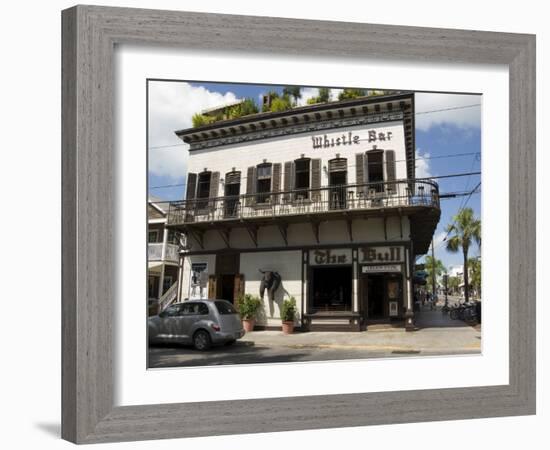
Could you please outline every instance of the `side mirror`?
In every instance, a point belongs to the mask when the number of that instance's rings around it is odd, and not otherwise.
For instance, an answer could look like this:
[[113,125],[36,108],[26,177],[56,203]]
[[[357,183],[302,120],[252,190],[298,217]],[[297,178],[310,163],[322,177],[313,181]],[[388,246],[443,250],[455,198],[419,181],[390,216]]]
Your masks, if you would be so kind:
[[163,311],[162,311],[158,314],[160,318],[166,317],[167,314],[165,310]]

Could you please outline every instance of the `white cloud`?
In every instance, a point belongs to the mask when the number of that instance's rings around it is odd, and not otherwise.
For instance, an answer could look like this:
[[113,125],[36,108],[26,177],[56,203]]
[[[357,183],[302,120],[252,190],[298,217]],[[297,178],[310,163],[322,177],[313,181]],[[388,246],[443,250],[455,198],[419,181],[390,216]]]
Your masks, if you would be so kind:
[[415,96],[416,128],[421,130],[426,131],[433,126],[445,124],[454,125],[461,128],[480,128],[481,122],[481,106],[470,106],[481,104],[482,100],[481,95],[424,93],[416,93]]
[[307,102],[310,98],[317,97],[319,94],[319,89],[317,88],[312,88],[306,87],[308,88],[301,88],[300,92],[301,94],[301,98],[299,98],[297,102],[298,106],[303,106],[307,104]]
[[[181,82],[167,82],[155,81],[149,83],[149,171],[155,175],[168,177],[179,181],[184,177],[188,150],[188,145],[184,144],[174,133],[177,130],[188,128],[192,126],[192,115],[204,109],[213,107],[236,100],[236,96],[230,92],[223,95],[219,93],[209,91],[203,87],[192,87],[189,83]],[[175,144],[175,146],[162,148],[150,148],[153,147],[161,147]]]
[[338,95],[344,91],[344,89],[331,89],[330,94],[330,100],[333,101],[338,101]]
[[421,149],[417,147],[415,154],[415,174],[416,178],[424,178],[431,177],[431,174],[429,161],[430,153],[426,152],[422,153]]

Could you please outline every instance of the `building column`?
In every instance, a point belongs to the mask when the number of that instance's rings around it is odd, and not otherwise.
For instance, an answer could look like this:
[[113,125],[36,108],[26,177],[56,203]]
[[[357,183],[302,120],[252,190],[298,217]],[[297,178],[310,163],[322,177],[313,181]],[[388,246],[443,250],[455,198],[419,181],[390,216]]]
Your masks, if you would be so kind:
[[177,282],[178,282],[177,295],[177,301],[181,302],[182,300],[182,293],[183,277],[183,273],[184,257],[180,255],[179,256],[178,279]]
[[413,305],[413,287],[412,280],[413,276],[412,272],[411,263],[410,253],[408,248],[405,249],[406,260],[405,261],[407,290],[407,308],[405,314],[405,327],[406,331],[414,331],[415,329],[413,318],[414,318]]
[[353,248],[352,251],[352,262],[353,260],[352,271],[353,280],[352,289],[352,311],[357,313],[359,312],[358,279],[359,275],[358,272],[357,249]]
[[163,292],[164,275],[165,271],[165,266],[164,261],[162,264],[160,277],[159,280],[158,297],[159,301],[162,296]]
[[163,239],[161,253],[161,259],[164,263],[166,256],[166,250],[168,238],[168,229],[166,228],[164,228],[163,233]]
[[166,251],[168,236],[168,230],[165,226],[163,232],[163,239],[161,251],[161,256],[162,266],[159,287],[159,293],[158,295],[159,301],[163,294],[163,289],[165,270],[165,265]]

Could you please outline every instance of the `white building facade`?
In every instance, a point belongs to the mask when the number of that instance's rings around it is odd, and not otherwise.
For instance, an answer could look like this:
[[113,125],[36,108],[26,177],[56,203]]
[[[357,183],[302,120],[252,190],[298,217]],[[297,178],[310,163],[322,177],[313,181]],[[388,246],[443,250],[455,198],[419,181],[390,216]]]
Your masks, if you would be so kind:
[[258,328],[280,327],[280,308],[284,298],[295,297],[298,307],[297,325],[304,330],[340,329],[363,330],[371,323],[404,320],[412,327],[412,263],[414,256],[426,252],[440,216],[438,186],[432,180],[416,180],[414,174],[414,93],[402,93],[305,106],[278,113],[261,113],[176,132],[189,146],[186,200],[170,203],[168,226],[186,234],[188,246],[183,255],[183,265],[178,294],[180,300],[210,297],[234,301],[242,292],[257,295],[266,272],[279,274],[280,285],[272,295],[264,295]]

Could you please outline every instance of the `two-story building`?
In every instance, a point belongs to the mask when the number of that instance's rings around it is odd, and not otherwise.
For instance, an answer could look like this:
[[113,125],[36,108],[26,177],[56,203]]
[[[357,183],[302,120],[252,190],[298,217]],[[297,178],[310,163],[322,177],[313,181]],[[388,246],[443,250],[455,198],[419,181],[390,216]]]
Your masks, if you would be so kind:
[[169,203],[150,196],[148,203],[147,253],[148,269],[148,297],[149,313],[154,314],[163,309],[177,299],[178,280],[180,276],[180,257],[179,252],[180,244],[180,233],[175,230],[166,228]]
[[283,300],[291,296],[296,299],[299,311],[297,325],[309,330],[364,329],[370,324],[402,319],[412,329],[413,264],[415,256],[426,253],[440,216],[438,186],[434,181],[415,177],[414,93],[401,93],[310,105],[281,112],[260,113],[175,132],[189,147],[186,200],[170,203],[167,227],[187,234],[188,247],[184,255],[179,299],[206,297],[234,300],[243,292],[259,295],[263,272],[278,272],[281,282],[273,297],[265,295],[258,323],[260,328],[280,327],[280,308]]

